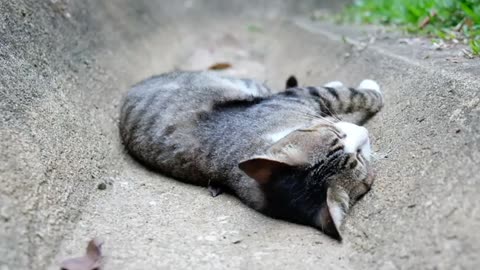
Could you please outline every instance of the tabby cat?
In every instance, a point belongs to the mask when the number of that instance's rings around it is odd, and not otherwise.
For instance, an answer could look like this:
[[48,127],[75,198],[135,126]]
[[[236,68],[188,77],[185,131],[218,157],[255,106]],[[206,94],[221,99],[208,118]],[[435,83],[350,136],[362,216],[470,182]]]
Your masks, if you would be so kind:
[[356,88],[347,88],[339,82],[333,82],[321,87],[298,87],[295,79],[288,79],[286,91],[275,92],[265,85],[254,80],[225,77],[211,71],[199,72],[184,72],[176,71],[147,79],[133,86],[126,98],[121,110],[120,131],[123,142],[130,154],[148,166],[179,180],[208,187],[214,196],[222,190],[230,191],[250,207],[270,216],[316,227],[334,238],[341,240],[340,227],[349,208],[370,189],[374,178],[370,160],[370,143],[367,130],[363,127],[339,120],[338,115],[356,113],[362,115],[357,123],[364,123],[383,107],[383,99],[378,84],[371,80],[365,80]]

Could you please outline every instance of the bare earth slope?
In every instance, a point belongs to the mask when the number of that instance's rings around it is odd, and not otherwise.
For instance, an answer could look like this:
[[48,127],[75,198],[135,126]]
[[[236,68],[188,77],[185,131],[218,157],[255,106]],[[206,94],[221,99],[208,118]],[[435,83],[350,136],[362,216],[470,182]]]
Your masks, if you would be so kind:
[[[98,236],[105,240],[106,269],[222,269],[227,268],[270,269],[310,269],[315,266],[330,269],[470,269],[479,264],[480,240],[479,185],[480,147],[480,65],[478,59],[445,63],[445,58],[458,55],[456,51],[437,52],[414,46],[402,46],[393,39],[378,39],[367,46],[356,41],[371,40],[369,30],[315,23],[292,15],[315,9],[312,0],[299,5],[294,1],[264,1],[252,9],[254,1],[117,1],[23,1],[0,1],[0,195],[0,269],[55,269],[60,259],[81,254],[89,237]],[[318,84],[337,79],[352,85],[367,77],[379,81],[386,98],[385,109],[369,125],[378,155],[378,176],[373,190],[353,210],[344,229],[345,242],[336,243],[313,229],[267,218],[249,209],[227,194],[212,199],[205,189],[182,184],[145,169],[126,155],[119,141],[117,128],[118,106],[129,85],[149,76],[176,68],[202,69],[224,60],[233,64],[232,75],[256,77],[280,88],[289,74],[295,73],[302,84]],[[98,183],[106,183],[106,190],[97,189]]]

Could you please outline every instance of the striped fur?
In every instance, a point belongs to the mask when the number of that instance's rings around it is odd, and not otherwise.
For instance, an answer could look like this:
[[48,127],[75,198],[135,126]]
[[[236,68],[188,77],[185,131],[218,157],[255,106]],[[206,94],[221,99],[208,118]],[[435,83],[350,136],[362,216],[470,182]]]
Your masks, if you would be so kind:
[[[122,107],[120,121],[120,133],[123,141],[130,154],[145,164],[179,180],[195,184],[229,190],[251,207],[268,215],[318,227],[332,236],[340,238],[339,227],[347,210],[344,196],[338,194],[347,194],[349,206],[369,190],[373,180],[373,175],[369,161],[370,144],[366,130],[352,124],[348,125],[340,123],[337,115],[355,113],[363,115],[358,123],[363,123],[379,111],[383,104],[382,96],[375,82],[361,84],[362,88],[349,88],[336,81],[322,87],[298,87],[291,79],[287,86],[293,86],[282,92],[275,93],[267,86],[253,80],[223,77],[211,72],[173,72],[150,78],[132,87]],[[333,198],[342,198],[343,202],[335,202]]]

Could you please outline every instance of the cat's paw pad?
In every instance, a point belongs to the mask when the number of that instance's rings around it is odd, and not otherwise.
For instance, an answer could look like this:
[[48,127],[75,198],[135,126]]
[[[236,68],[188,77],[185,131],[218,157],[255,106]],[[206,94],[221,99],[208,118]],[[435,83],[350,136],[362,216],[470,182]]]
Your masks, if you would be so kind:
[[366,79],[362,81],[358,87],[358,89],[368,89],[376,91],[381,94],[381,92],[380,87],[376,81],[368,79]]
[[335,88],[342,87],[343,85],[343,83],[339,81],[332,81],[327,83],[323,86],[328,87]]

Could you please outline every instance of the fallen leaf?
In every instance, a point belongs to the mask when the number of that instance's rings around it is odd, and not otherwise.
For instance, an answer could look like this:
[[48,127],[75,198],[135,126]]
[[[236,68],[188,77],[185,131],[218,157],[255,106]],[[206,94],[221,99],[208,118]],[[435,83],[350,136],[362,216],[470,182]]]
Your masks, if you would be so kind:
[[72,258],[64,260],[61,264],[60,269],[63,270],[90,270],[95,269],[99,270],[102,269],[102,260],[103,258],[101,252],[101,247],[103,243],[97,239],[92,239],[88,244],[85,255],[81,257]]
[[467,49],[462,49],[462,51],[461,51],[464,57],[468,59],[473,59],[474,57],[473,53]]
[[422,29],[426,27],[437,14],[434,10],[430,12],[429,16],[428,16],[423,20],[422,21],[419,25],[419,28]]
[[226,62],[219,62],[221,63],[217,63],[212,65],[207,69],[212,70],[222,70],[227,69],[232,67],[232,65]]

